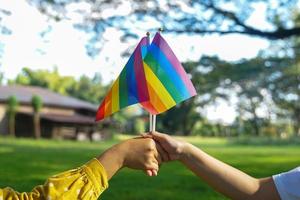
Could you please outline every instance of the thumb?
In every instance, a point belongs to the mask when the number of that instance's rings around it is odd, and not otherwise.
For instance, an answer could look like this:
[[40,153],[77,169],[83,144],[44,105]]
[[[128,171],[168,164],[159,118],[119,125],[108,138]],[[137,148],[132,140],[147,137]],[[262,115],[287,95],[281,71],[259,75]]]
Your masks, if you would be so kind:
[[166,139],[166,135],[162,133],[156,132],[150,132],[150,134],[154,140],[156,140],[160,142],[161,141],[165,141]]
[[143,133],[139,135],[142,137],[145,138],[153,138],[151,134],[149,133]]

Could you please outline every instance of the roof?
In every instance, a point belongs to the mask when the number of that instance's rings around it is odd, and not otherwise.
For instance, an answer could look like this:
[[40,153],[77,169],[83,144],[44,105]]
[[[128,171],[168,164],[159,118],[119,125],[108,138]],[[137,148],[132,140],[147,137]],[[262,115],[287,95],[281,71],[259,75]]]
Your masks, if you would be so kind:
[[43,102],[43,105],[48,106],[79,109],[84,109],[92,111],[97,111],[97,106],[91,103],[75,98],[67,96],[62,95],[40,87],[32,86],[10,85],[12,86],[0,86],[0,102],[6,102],[9,97],[15,95],[18,100],[21,104],[31,104],[31,99],[33,95],[36,95],[41,97]]
[[[66,123],[70,124],[83,125],[92,125],[96,124],[94,117],[87,116],[79,114],[67,115],[62,115],[45,113],[41,113],[40,116],[41,119],[49,121],[58,123],[62,123],[66,124]],[[18,114],[24,115],[32,117],[33,115],[33,113],[27,112],[19,112]]]
[[95,124],[95,119],[92,117],[90,117],[82,115],[77,114],[69,116],[60,115],[48,114],[42,114],[41,117],[43,119],[55,122],[62,123],[82,124],[91,124],[89,125]]

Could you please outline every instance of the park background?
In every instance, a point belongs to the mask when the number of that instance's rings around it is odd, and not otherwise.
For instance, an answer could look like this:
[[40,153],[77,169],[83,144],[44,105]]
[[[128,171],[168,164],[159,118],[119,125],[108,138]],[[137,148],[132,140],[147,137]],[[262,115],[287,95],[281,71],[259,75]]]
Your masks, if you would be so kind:
[[[300,3],[296,0],[234,0],[163,1],[73,0],[2,0],[0,4],[0,87],[17,85],[41,87],[59,94],[72,97],[98,105],[113,81],[117,77],[139,39],[149,31],[152,37],[159,28],[163,28],[162,35],[168,42],[191,77],[199,95],[182,103],[163,114],[159,115],[157,121],[157,130],[171,134],[191,142],[219,159],[236,167],[256,177],[264,177],[294,168],[300,164],[300,67],[299,63]],[[32,138],[12,137],[14,134],[7,132],[0,133],[0,187],[9,186],[20,191],[30,191],[36,184],[41,184],[51,175],[81,165],[115,143],[148,130],[147,114],[135,106],[117,113],[110,118],[109,126],[97,125],[100,130],[110,134],[109,139],[94,142],[56,139],[43,139],[35,140],[32,132]],[[157,178],[149,178],[139,171],[123,170],[111,180],[109,189],[103,195],[102,199],[225,199],[188,171],[178,162],[162,166]],[[7,101],[7,116],[17,116],[19,102],[12,95]],[[35,97],[32,106],[43,107],[43,96]]]

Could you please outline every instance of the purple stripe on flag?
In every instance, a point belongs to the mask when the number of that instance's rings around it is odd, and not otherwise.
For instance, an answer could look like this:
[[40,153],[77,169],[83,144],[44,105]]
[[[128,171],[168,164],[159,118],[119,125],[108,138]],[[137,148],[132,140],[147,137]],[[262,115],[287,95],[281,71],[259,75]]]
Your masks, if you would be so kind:
[[187,87],[190,94],[192,96],[196,95],[196,91],[191,81],[188,77],[184,69],[179,61],[167,43],[161,36],[160,33],[156,33],[156,34],[152,42],[158,46],[165,55],[170,62],[173,66]]
[[142,46],[144,46],[148,45],[147,39],[148,38],[144,37],[136,49],[134,56],[134,67],[135,75],[137,86],[139,102],[144,102],[149,100],[149,98],[146,80],[144,70],[142,59],[142,55],[141,51]]
[[149,43],[148,39],[149,41],[148,37],[143,37],[140,42],[139,45],[142,46],[148,46],[149,44]]

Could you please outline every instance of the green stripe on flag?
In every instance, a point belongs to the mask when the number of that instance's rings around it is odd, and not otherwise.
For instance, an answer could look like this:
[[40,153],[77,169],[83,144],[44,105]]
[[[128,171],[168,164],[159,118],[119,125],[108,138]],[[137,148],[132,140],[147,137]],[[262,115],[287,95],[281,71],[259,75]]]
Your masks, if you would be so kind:
[[169,77],[169,76],[159,65],[159,64],[151,54],[151,53],[148,52],[147,56],[145,57],[144,62],[151,68],[154,73],[158,78],[170,94],[177,104],[178,103],[182,101],[182,96],[180,92],[177,89],[172,81]]
[[126,66],[122,71],[120,75],[119,84],[119,92],[120,96],[119,94],[120,104],[120,109],[125,107],[128,106],[128,91],[126,75]]

